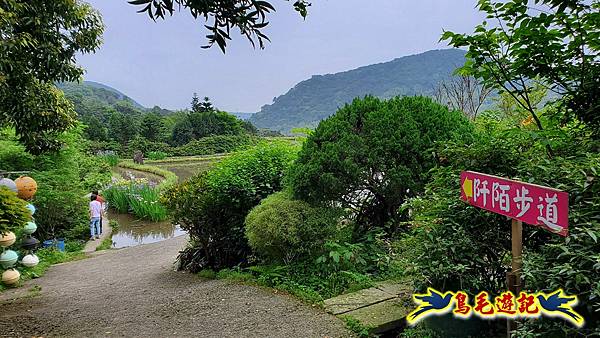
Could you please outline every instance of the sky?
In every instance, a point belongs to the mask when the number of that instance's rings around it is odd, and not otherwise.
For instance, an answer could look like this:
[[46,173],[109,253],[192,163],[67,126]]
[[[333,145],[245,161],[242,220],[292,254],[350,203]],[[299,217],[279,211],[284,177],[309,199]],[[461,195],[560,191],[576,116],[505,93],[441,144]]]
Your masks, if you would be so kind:
[[121,91],[146,107],[160,106],[169,109],[188,108],[194,91],[201,97],[209,96],[218,109],[234,112],[258,112],[262,105],[271,103],[274,97],[284,94],[297,83],[317,74],[334,73],[435,49],[448,48],[439,38],[443,30],[470,33],[484,18],[475,10],[476,0],[314,0],[305,21],[292,8],[293,1],[271,0],[277,11],[270,16],[267,34],[271,40],[264,49],[254,49],[248,41],[237,33],[233,33],[225,55],[216,46],[210,49],[201,49],[206,42],[203,20],[195,20],[184,10],[155,23],[145,14],[136,13],[137,7],[129,4],[124,0],[85,0],[101,12],[106,29],[103,37],[104,43],[96,53],[79,56],[77,60],[86,70],[84,79],[103,83]]

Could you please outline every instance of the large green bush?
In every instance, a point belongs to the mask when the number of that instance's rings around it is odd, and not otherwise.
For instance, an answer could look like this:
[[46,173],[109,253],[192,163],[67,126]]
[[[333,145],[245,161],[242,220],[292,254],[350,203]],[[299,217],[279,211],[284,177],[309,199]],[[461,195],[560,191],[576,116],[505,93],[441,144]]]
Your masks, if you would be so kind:
[[290,182],[296,197],[312,203],[338,203],[353,210],[357,225],[356,238],[372,226],[396,225],[401,216],[397,208],[409,197],[422,192],[429,176],[428,172],[437,162],[432,150],[435,143],[460,138],[469,138],[473,128],[469,121],[459,111],[451,111],[426,97],[404,97],[384,101],[367,95],[364,99],[357,99],[340,109],[336,114],[321,122],[313,134],[308,137],[291,172]]
[[304,201],[294,200],[285,192],[279,192],[266,198],[246,216],[246,235],[252,251],[270,263],[283,263],[288,264],[294,261],[301,260],[312,257],[318,252],[322,252],[324,243],[336,235],[337,226],[341,213],[338,209],[314,207]]
[[237,151],[256,143],[256,140],[250,136],[246,135],[219,135],[215,136],[209,136],[197,140],[193,140],[185,145],[179,147],[173,148],[171,154],[175,156],[185,156],[208,155]]
[[10,231],[14,231],[24,226],[31,218],[30,213],[26,207],[26,202],[18,198],[16,193],[3,186],[0,186],[0,235],[1,235]]
[[[536,227],[525,225],[523,230],[525,286],[527,290],[550,292],[562,287],[566,293],[579,295],[580,305],[576,308],[586,319],[585,329],[578,329],[577,334],[590,335],[599,334],[600,288],[600,242],[600,176],[600,157],[588,140],[575,137],[566,129],[551,134],[562,136],[544,142],[552,145],[553,157],[548,157],[544,143],[534,142],[538,134],[522,130],[497,131],[492,129],[481,134],[473,144],[445,144],[439,151],[445,165],[434,170],[425,194],[410,201],[406,208],[412,210],[412,231],[400,243],[404,271],[415,279],[417,289],[423,291],[427,286],[445,290],[466,290],[472,297],[479,291],[487,291],[493,294],[506,290],[506,272],[510,270],[510,221],[502,216],[470,206],[459,199],[460,192],[459,175],[461,170],[472,170],[557,188],[569,193],[569,235],[566,239]],[[520,335],[561,336],[575,334],[575,329],[565,322],[546,319],[525,322]]]
[[22,145],[16,143],[16,140],[0,140],[0,170],[11,171],[15,171],[20,170],[23,168],[30,168],[33,164],[33,156],[25,151],[25,147]]
[[163,201],[173,213],[173,220],[189,233],[191,246],[179,256],[181,267],[193,271],[198,271],[204,268],[219,269],[245,263],[250,251],[244,233],[244,221],[249,211],[264,198],[276,191],[281,190],[283,175],[296,156],[297,148],[286,143],[273,143],[260,145],[225,159],[210,171],[197,175],[167,191],[163,197]]

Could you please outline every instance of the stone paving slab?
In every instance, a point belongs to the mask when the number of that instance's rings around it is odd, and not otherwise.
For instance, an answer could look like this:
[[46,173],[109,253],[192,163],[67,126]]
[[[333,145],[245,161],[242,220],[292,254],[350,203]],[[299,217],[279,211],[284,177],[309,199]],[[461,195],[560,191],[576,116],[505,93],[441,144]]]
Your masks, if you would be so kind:
[[387,300],[396,297],[392,294],[388,293],[376,288],[370,288],[355,292],[338,296],[324,301],[325,309],[329,312],[335,315],[343,314],[344,313]]
[[380,333],[395,329],[405,325],[405,317],[411,310],[413,306],[412,297],[412,289],[409,285],[391,281],[378,282],[374,287],[347,294],[341,295],[324,301],[325,309],[329,312],[339,317],[351,317],[357,320],[366,327],[371,328],[371,333]]
[[393,298],[382,302],[348,312],[345,313],[341,316],[348,316],[357,320],[366,327],[372,328],[370,332],[375,334],[385,332],[399,327],[405,325],[405,317],[411,310],[411,308],[406,306],[404,301],[399,298]]

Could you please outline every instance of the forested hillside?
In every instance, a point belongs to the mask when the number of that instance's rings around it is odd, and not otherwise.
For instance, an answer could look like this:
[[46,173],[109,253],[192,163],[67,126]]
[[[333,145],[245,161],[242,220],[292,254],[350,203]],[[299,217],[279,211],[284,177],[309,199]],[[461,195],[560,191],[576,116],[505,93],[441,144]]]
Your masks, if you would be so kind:
[[292,128],[308,126],[313,127],[317,125],[319,121],[335,113],[338,107],[350,102],[355,98],[370,94],[383,98],[389,98],[399,95],[432,94],[434,88],[440,81],[449,77],[456,68],[464,64],[465,51],[457,49],[447,49],[430,51],[420,54],[399,58],[389,62],[371,65],[340,73],[314,76],[309,79],[299,83],[285,94],[276,98],[272,104],[263,106],[259,112],[251,117],[250,121],[258,127],[287,132]]
[[81,106],[108,105],[115,105],[116,103],[121,101],[129,103],[138,110],[145,110],[146,108],[120,91],[109,86],[99,83],[91,81],[85,81],[81,83],[71,82],[65,82],[57,84],[60,89],[64,91],[66,96],[75,104],[77,108]]

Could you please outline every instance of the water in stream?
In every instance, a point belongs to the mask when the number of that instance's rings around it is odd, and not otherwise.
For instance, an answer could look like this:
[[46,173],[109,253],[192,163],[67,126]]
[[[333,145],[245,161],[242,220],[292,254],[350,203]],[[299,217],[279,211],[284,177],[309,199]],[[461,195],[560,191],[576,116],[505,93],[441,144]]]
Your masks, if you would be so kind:
[[129,214],[119,214],[109,210],[108,218],[118,221],[120,227],[116,230],[113,230],[112,238],[113,248],[120,248],[158,242],[167,239],[179,236],[184,235],[185,231],[181,230],[178,225],[173,225],[170,221],[158,222],[154,222],[142,220],[138,220],[133,216]]

